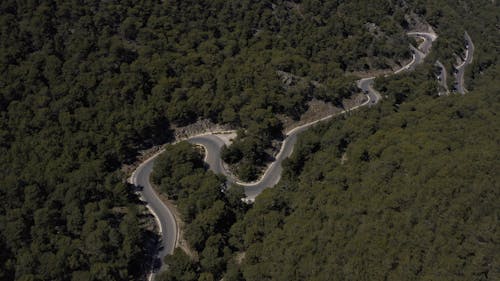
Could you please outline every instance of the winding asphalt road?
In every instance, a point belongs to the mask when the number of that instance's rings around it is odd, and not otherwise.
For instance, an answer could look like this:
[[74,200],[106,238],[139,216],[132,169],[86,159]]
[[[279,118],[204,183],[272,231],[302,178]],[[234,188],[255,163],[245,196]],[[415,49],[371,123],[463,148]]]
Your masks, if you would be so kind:
[[404,71],[409,71],[414,70],[417,65],[421,64],[429,52],[433,42],[438,38],[435,34],[424,32],[410,32],[406,35],[410,36],[423,38],[423,42],[416,49],[413,45],[409,45],[412,52],[412,61],[398,70],[393,73],[397,74]]
[[372,87],[375,79],[375,77],[370,77],[368,78],[364,78],[357,81],[357,85],[368,97],[370,101],[370,105],[376,104],[382,98],[379,92],[378,92]]
[[[146,206],[153,215],[159,228],[160,240],[160,247],[156,258],[160,259],[160,268],[154,270],[160,272],[163,268],[163,258],[167,255],[172,254],[177,244],[178,230],[176,222],[172,212],[161,200],[155,190],[152,186],[149,179],[153,168],[155,158],[164,151],[161,150],[145,161],[133,172],[128,181],[132,184],[140,188],[139,195],[141,200],[145,202]],[[152,272],[148,279],[153,281],[154,277],[154,273]]]
[[[414,70],[417,65],[421,64],[429,52],[433,41],[437,40],[437,35],[431,33],[423,32],[410,32],[406,35],[418,37],[423,38],[423,42],[419,45],[418,49],[411,45],[409,46],[412,51],[412,60],[406,65],[395,71],[394,74],[397,74],[405,71],[409,71]],[[376,104],[382,97],[377,91],[372,88],[373,84],[376,77],[367,77],[369,78],[364,78],[357,81],[357,86],[368,96],[371,101],[370,105]]]
[[438,59],[435,64],[437,66],[440,68],[440,72],[438,76],[437,75],[438,82],[442,89],[444,89],[444,92],[440,91],[439,94],[439,96],[444,95],[448,95],[449,93],[449,91],[447,83],[447,72],[445,67]]
[[456,71],[455,75],[456,81],[456,91],[462,95],[466,93],[467,91],[464,85],[464,83],[465,67],[471,63],[473,59],[474,50],[474,46],[472,41],[470,37],[467,32],[465,32],[464,37],[467,42],[466,45],[465,59],[464,60],[460,65],[456,67]]
[[[249,183],[242,182],[230,175],[224,167],[220,156],[222,147],[226,144],[220,138],[215,135],[210,135],[198,136],[188,139],[188,142],[203,146],[206,154],[205,161],[214,173],[225,175],[227,179],[230,183],[240,185],[244,187],[246,197],[246,201],[254,201],[257,195],[267,188],[276,185],[280,179],[282,170],[281,162],[292,154],[294,146],[297,140],[297,136],[302,132],[306,130],[310,127],[318,123],[332,118],[347,111],[346,110],[339,113],[333,114],[320,119],[313,122],[302,125],[291,130],[287,133],[280,150],[275,159],[267,168],[262,176],[258,181]],[[377,103],[380,99],[380,95],[373,95],[374,101],[371,96],[369,93],[367,101],[362,104],[348,110],[353,110],[366,105],[372,102]]]
[[[223,165],[220,155],[221,150],[224,145],[223,141],[215,135],[209,134],[191,137],[187,140],[191,143],[203,146],[206,152],[205,160],[211,170],[216,173],[225,175],[229,182],[240,185],[244,187],[247,201],[252,201],[266,188],[274,186],[280,180],[282,169],[281,165],[282,161],[291,155],[298,135],[312,126],[318,123],[332,118],[343,113],[368,105],[373,105],[379,102],[382,98],[380,94],[372,88],[375,77],[369,77],[358,81],[358,86],[367,95],[367,100],[362,104],[345,111],[330,115],[310,123],[295,128],[287,133],[280,150],[275,159],[268,167],[263,175],[258,181],[251,183],[240,182],[229,174]],[[166,255],[172,254],[174,249],[177,245],[178,229],[172,212],[163,203],[156,192],[150,184],[149,178],[153,168],[154,159],[164,151],[160,151],[142,163],[133,173],[129,179],[129,183],[143,188],[138,192],[141,200],[145,201],[147,207],[154,216],[158,224],[161,237],[161,247],[156,257],[162,261]],[[434,34],[419,32],[410,32],[408,36],[417,36],[425,39],[419,46],[420,50],[412,47],[413,53],[413,58],[411,62],[403,67],[395,73],[414,69],[416,65],[420,64],[428,53],[433,41],[438,37]],[[151,272],[148,279],[153,280],[155,276],[155,272]],[[163,268],[163,263],[161,262],[160,272]]]

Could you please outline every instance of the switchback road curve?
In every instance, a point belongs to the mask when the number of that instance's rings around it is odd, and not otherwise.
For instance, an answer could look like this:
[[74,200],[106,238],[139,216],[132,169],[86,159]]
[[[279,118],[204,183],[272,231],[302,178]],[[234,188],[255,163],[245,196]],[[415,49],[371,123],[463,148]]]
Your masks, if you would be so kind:
[[[192,137],[186,140],[191,143],[200,145],[204,147],[206,153],[205,160],[211,170],[217,173],[226,175],[229,181],[236,184],[244,186],[247,200],[251,201],[266,188],[274,186],[280,180],[282,169],[281,164],[283,160],[290,156],[299,134],[317,123],[330,119],[347,111],[342,112],[330,115],[320,119],[295,128],[287,133],[280,150],[275,159],[268,167],[261,178],[257,182],[249,183],[240,182],[229,174],[224,167],[220,157],[220,153],[224,143],[220,138],[212,134],[208,134]],[[160,245],[160,249],[156,257],[161,260],[161,267],[158,271],[163,270],[163,258],[167,255],[172,254],[177,245],[178,233],[178,228],[172,212],[161,200],[149,181],[150,176],[153,168],[154,159],[164,151],[162,150],[157,153],[146,160],[135,170],[129,179],[130,183],[136,186],[141,187],[138,193],[140,197],[146,204],[146,206],[154,216],[159,228],[161,238]],[[412,47],[413,55],[412,61],[395,72],[396,73],[414,69],[416,65],[420,64],[428,53],[433,41],[438,37],[435,34],[423,32],[409,32],[409,36],[421,37],[424,41],[420,44],[419,49]],[[362,104],[348,110],[350,111],[368,105],[373,105],[379,102],[381,98],[380,94],[372,88],[375,77],[360,79],[357,86],[367,95],[367,100]],[[155,272],[151,272],[148,279],[153,280],[155,276]]]
[[[205,161],[214,173],[225,175],[229,182],[243,186],[245,191],[247,201],[254,201],[256,196],[260,194],[265,188],[271,187],[277,184],[281,176],[282,167],[281,166],[282,161],[290,156],[293,151],[293,148],[299,134],[315,124],[332,118],[335,116],[343,114],[348,111],[347,109],[342,112],[330,115],[320,119],[306,124],[293,129],[287,133],[280,150],[275,159],[267,168],[262,176],[258,181],[249,183],[242,182],[235,178],[225,169],[220,156],[222,147],[224,146],[224,142],[215,135],[208,135],[193,137],[187,140],[191,143],[203,146],[205,150],[206,156]],[[409,32],[409,36],[421,37],[424,41],[419,45],[420,50],[413,47],[413,57],[412,61],[394,73],[398,73],[407,70],[413,70],[417,64],[420,64],[428,53],[433,41],[438,37],[434,34],[422,32]],[[367,100],[362,104],[352,108],[348,110],[352,110],[368,105],[373,105],[379,102],[382,98],[380,94],[372,88],[375,77],[360,79],[357,84],[360,89],[367,95]]]
[[[347,111],[342,111],[342,112],[328,116],[310,123],[297,127],[288,132],[282,143],[281,148],[275,159],[267,168],[262,176],[258,181],[250,183],[242,182],[230,175],[224,167],[220,156],[222,147],[226,144],[222,140],[215,135],[208,135],[193,137],[187,140],[191,143],[203,146],[206,154],[205,160],[211,170],[215,173],[225,175],[229,182],[243,186],[244,188],[247,201],[254,201],[256,196],[260,194],[265,188],[271,187],[278,183],[281,176],[282,169],[281,165],[282,161],[290,156],[293,151],[293,147],[297,140],[297,136],[302,132],[306,130],[310,127],[322,121],[328,120],[337,115],[345,113]],[[349,110],[353,110],[366,105],[372,102],[377,103],[379,99],[378,97],[372,101],[369,95],[368,99],[362,104],[352,108]]]

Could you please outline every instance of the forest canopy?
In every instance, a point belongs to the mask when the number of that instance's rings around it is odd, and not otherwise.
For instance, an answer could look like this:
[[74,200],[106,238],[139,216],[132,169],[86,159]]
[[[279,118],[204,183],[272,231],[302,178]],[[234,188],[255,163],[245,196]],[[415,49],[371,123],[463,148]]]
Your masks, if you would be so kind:
[[[243,221],[236,223],[231,230],[239,250],[246,253],[243,263],[228,270],[228,280],[487,280],[495,280],[499,278],[498,211],[500,201],[499,150],[498,141],[500,133],[498,87],[490,85],[479,87],[465,96],[455,96],[437,99],[423,95],[401,105],[396,113],[391,103],[383,103],[378,110],[363,110],[306,132],[301,137],[292,156],[285,164],[285,170],[280,184],[260,195],[252,209],[248,211]],[[498,70],[478,81],[488,85],[490,79],[499,74]]]
[[[274,116],[278,113],[296,117],[305,110],[304,103],[314,95],[306,84],[304,91],[286,92],[276,71],[285,71],[320,81],[343,78],[344,72],[366,67],[357,59],[362,57],[376,64],[392,64],[392,58],[407,58],[406,38],[399,35],[404,31],[384,11],[391,8],[374,4],[381,12],[372,21],[385,22],[390,33],[384,37],[375,37],[362,28],[367,9],[355,17],[340,9],[335,21],[332,16],[338,5],[327,4],[323,10],[333,12],[320,14],[315,3],[305,1],[302,10],[296,11],[283,2],[275,4],[258,1],[39,1],[23,2],[6,0],[0,2],[0,151],[1,159],[0,194],[0,279],[13,280],[134,280],[144,271],[145,237],[141,208],[137,209],[135,198],[119,170],[122,164],[134,161],[138,151],[170,140],[170,126],[185,125],[202,117],[247,128],[250,136],[260,135],[269,137],[250,140],[259,147],[266,146],[280,127]],[[367,52],[379,52],[381,42],[392,45],[390,53],[370,58]]]
[[[377,86],[388,98],[381,106],[322,127],[305,135],[286,167],[281,185],[263,194],[247,213],[234,197],[218,191],[206,199],[203,192],[213,192],[225,181],[202,166],[198,152],[183,143],[179,149],[189,158],[168,160],[189,163],[195,174],[157,174],[157,183],[183,206],[183,215],[199,228],[205,227],[201,218],[229,218],[230,223],[208,232],[190,231],[191,240],[203,257],[196,263],[179,253],[180,276],[187,272],[184,279],[220,277],[251,280],[326,277],[363,279],[367,275],[423,278],[426,269],[448,268],[449,279],[469,275],[480,281],[485,275],[496,276],[488,267],[499,263],[494,236],[494,206],[498,206],[498,179],[493,179],[498,153],[497,107],[498,103],[498,4],[494,1],[366,1],[220,1],[0,1],[0,280],[138,280],[149,269],[147,240],[152,236],[143,210],[120,168],[135,161],[139,151],[171,140],[171,129],[203,118],[243,128],[230,158],[241,165],[245,179],[254,179],[265,155],[259,154],[281,136],[282,124],[277,114],[296,119],[307,109],[306,102],[315,98],[335,103],[353,93],[354,73],[396,68],[411,57],[408,45],[415,42],[404,34],[413,23],[408,14],[429,22],[440,35],[428,59],[440,58],[451,73],[455,54],[463,51],[462,33],[467,29],[476,44],[477,54],[465,77],[471,95],[435,100],[432,68],[425,64],[418,72],[377,80]],[[429,238],[429,256],[411,256],[420,245],[402,243],[419,237]],[[306,81],[293,89],[285,88],[278,73],[290,73]],[[309,274],[296,267],[300,252],[305,255],[318,254],[302,260],[316,262]],[[186,177],[196,179],[196,185],[177,184],[178,191],[168,184]],[[388,242],[400,251],[370,264],[380,253],[387,253]],[[313,242],[292,238],[317,229]],[[339,247],[342,236],[331,237],[332,230],[355,239]],[[391,237],[389,225],[398,226],[400,236]],[[431,158],[433,164],[418,156],[421,149]],[[422,144],[418,148],[408,138],[407,133]],[[246,254],[241,265],[232,256]],[[337,132],[352,129],[339,141]],[[322,225],[298,226],[301,220]],[[359,259],[345,259],[365,249]],[[399,270],[407,270],[416,275],[397,275]],[[325,249],[339,255],[324,257]],[[320,92],[313,81],[326,86]],[[348,162],[338,164],[344,152]],[[453,220],[437,220],[440,214]],[[311,220],[308,214],[323,220]],[[360,234],[375,233],[372,238]],[[330,263],[332,272],[324,269]]]

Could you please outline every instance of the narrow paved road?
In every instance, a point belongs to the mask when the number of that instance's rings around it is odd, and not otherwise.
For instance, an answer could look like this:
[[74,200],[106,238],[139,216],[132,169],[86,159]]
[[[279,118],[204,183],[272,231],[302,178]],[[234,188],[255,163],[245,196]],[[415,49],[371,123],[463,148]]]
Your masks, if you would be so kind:
[[[163,258],[167,255],[172,254],[177,243],[177,233],[178,229],[173,215],[170,209],[163,203],[150,183],[150,177],[153,167],[155,158],[164,151],[160,151],[141,164],[133,173],[128,182],[142,189],[139,192],[140,197],[146,204],[146,206],[154,216],[159,228],[160,240],[160,247],[156,257],[154,257],[160,260],[156,262],[161,267],[154,270],[155,272],[163,270]],[[148,280],[153,280],[155,273],[151,273]]]
[[[437,60],[435,65],[439,67],[440,68],[440,72],[438,76],[437,75],[438,83],[441,88],[439,92],[438,95],[448,95],[449,93],[449,91],[447,83],[447,72],[445,66],[438,60]],[[441,91],[442,88],[444,91],[445,92]]]
[[[251,183],[247,183],[241,182],[231,176],[224,167],[220,156],[220,152],[225,143],[218,137],[212,134],[191,137],[187,140],[191,143],[204,146],[206,152],[205,159],[210,169],[216,173],[225,175],[229,182],[244,186],[247,200],[252,201],[266,188],[274,186],[280,180],[282,169],[281,165],[282,161],[291,155],[298,135],[312,126],[320,122],[330,119],[347,111],[342,112],[328,116],[293,129],[287,133],[280,150],[275,159],[268,167],[264,174],[258,181]],[[163,151],[161,151],[156,154],[141,164],[134,172],[128,182],[143,188],[139,193],[141,199],[145,201],[148,208],[155,217],[158,224],[161,237],[161,245],[157,256],[163,266],[163,259],[166,255],[171,254],[176,246],[178,237],[178,229],[172,212],[164,205],[151,185],[149,179],[153,166],[154,159]],[[416,65],[420,64],[428,53],[433,41],[437,38],[434,34],[419,32],[412,32],[407,35],[420,37],[425,40],[419,46],[420,50],[413,47],[413,58],[411,62],[394,73],[409,70],[413,70]],[[378,92],[374,90],[372,86],[374,82],[375,77],[360,79],[357,86],[367,95],[367,100],[362,104],[352,108],[349,111],[368,105],[373,105],[379,102],[382,98]],[[154,271],[149,275],[149,280],[153,280],[155,276]]]
[[376,77],[371,77],[367,78],[364,78],[360,80],[357,81],[357,86],[369,97],[370,101],[370,105],[376,104],[382,98],[380,94],[380,93],[373,89],[373,85],[375,78]]
[[[297,136],[302,132],[306,130],[310,127],[318,123],[332,118],[335,116],[345,113],[347,111],[342,111],[342,112],[330,115],[318,120],[303,125],[295,128],[287,133],[280,150],[275,159],[267,168],[262,176],[258,181],[250,183],[242,182],[230,175],[224,167],[220,156],[222,147],[226,144],[216,135],[206,135],[193,137],[188,140],[190,143],[204,146],[206,155],[205,160],[211,170],[215,173],[225,175],[228,181],[233,184],[237,184],[243,186],[245,191],[246,200],[250,201],[254,201],[257,195],[258,195],[266,188],[276,185],[280,179],[282,170],[281,162],[292,154],[294,146],[297,140]],[[349,110],[354,110],[373,102],[370,94],[367,100],[362,104],[352,108]],[[374,97],[373,104],[378,102],[380,100],[379,95]]]
[[418,47],[419,50],[426,55],[427,54],[428,54],[432,46],[432,42],[436,40],[438,36],[436,34],[425,32],[408,32],[407,35],[412,36],[419,37],[423,39],[424,40]]
[[[287,133],[280,150],[275,159],[268,167],[263,175],[258,181],[251,183],[240,182],[227,172],[223,165],[220,155],[224,142],[215,135],[209,135],[194,137],[187,140],[191,143],[200,145],[204,147],[206,152],[206,161],[212,171],[216,173],[225,175],[230,183],[236,184],[244,186],[247,201],[252,201],[266,188],[271,187],[277,184],[281,176],[282,169],[281,165],[282,161],[290,156],[293,151],[293,148],[299,134],[317,123],[331,118],[337,115],[345,113],[345,111],[338,114],[334,114],[296,128]],[[413,57],[412,61],[394,73],[397,73],[407,70],[413,70],[418,64],[422,63],[436,37],[435,35],[428,33],[414,32],[407,35],[424,38],[419,47],[422,51],[413,47]],[[349,110],[353,110],[366,105],[373,105],[379,102],[382,98],[380,94],[372,88],[375,77],[360,79],[357,84],[360,89],[367,95],[367,101],[360,105]]]
[[474,48],[473,42],[467,32],[466,33],[465,31],[464,38],[466,42],[466,48],[465,57],[464,61],[460,65],[456,67],[456,71],[455,75],[456,81],[456,91],[462,95],[466,93],[467,91],[464,85],[464,80],[465,70],[466,66],[470,64],[473,60]]
[[424,32],[410,32],[406,35],[423,38],[423,42],[416,48],[410,44],[410,48],[412,52],[412,61],[398,70],[393,73],[397,74],[404,71],[410,71],[414,70],[417,65],[421,64],[429,52],[433,42],[438,38],[435,34]]
[[[419,45],[418,49],[411,45],[410,46],[412,53],[412,60],[406,65],[395,71],[394,74],[400,73],[404,71],[409,71],[414,70],[417,65],[421,64],[429,52],[433,41],[437,40],[437,35],[431,33],[423,32],[410,32],[406,35],[418,37],[423,38],[423,42]],[[357,86],[368,96],[371,101],[370,105],[375,104],[382,98],[380,94],[375,90],[373,88],[373,84],[376,77],[367,77],[369,78],[364,78],[357,81]]]

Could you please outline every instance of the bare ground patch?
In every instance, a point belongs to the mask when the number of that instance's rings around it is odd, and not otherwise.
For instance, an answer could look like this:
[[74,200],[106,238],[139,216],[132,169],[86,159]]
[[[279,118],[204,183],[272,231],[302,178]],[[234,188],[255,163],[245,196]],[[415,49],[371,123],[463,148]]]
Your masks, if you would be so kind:
[[342,108],[326,102],[320,100],[314,99],[308,102],[308,110],[302,115],[300,119],[296,121],[289,117],[285,116],[278,116],[283,123],[283,133],[288,132],[294,128],[314,121],[328,116],[334,114],[339,114],[344,110],[352,108],[361,104],[366,101],[366,96],[360,93],[354,95],[350,98],[346,99],[342,102],[343,106]]

